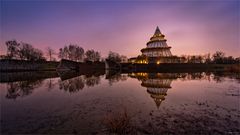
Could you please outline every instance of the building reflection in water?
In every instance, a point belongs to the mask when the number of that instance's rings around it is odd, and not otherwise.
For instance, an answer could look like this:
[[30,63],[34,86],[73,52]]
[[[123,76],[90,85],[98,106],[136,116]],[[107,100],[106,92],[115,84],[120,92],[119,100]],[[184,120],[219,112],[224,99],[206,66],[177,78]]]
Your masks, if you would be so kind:
[[[236,80],[240,83],[240,78],[238,74],[227,73],[211,72],[185,73],[133,73],[125,74],[117,72],[108,72],[106,73],[104,72],[89,71],[84,73],[80,72],[67,72],[63,73],[51,72],[32,72],[10,73],[0,73],[0,83],[5,83],[7,90],[6,99],[16,99],[20,97],[24,97],[32,94],[35,89],[41,87],[45,86],[48,91],[52,90],[57,84],[59,87],[59,89],[72,93],[83,89],[87,86],[88,87],[92,87],[101,84],[101,79],[105,74],[105,79],[109,81],[110,86],[120,81],[126,81],[128,77],[135,78],[141,81],[141,86],[146,87],[148,92],[155,102],[159,109],[160,104],[164,101],[167,95],[167,91],[171,88],[171,84],[173,80],[178,79],[182,81],[195,80],[202,80],[215,81],[216,83],[220,83],[224,81],[226,77]],[[55,78],[59,76],[61,78]]]
[[162,102],[163,101],[164,101],[167,95],[167,91],[172,88],[171,87],[172,80],[177,79],[179,76],[179,74],[169,73],[132,73],[128,75],[131,77],[136,78],[141,81],[142,81],[141,86],[146,87],[147,89],[147,93],[149,93],[151,97],[154,101],[156,104],[157,108],[159,108]]

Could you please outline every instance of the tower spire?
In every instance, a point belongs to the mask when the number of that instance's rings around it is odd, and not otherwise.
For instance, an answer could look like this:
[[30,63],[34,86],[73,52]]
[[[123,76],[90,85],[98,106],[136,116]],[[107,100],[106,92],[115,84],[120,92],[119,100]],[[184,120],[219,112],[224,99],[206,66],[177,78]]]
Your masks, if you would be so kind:
[[155,35],[161,34],[161,32],[158,26],[157,27],[154,34]]

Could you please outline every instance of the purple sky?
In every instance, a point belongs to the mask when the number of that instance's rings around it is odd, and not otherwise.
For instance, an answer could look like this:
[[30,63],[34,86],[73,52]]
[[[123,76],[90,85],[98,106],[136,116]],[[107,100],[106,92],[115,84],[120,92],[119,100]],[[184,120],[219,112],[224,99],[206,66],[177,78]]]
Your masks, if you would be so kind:
[[146,46],[146,43],[153,34],[157,25],[166,37],[168,45],[172,47],[171,51],[174,55],[189,54],[200,54],[213,53],[217,50],[225,51],[227,55],[239,56],[240,52],[240,2],[230,0],[222,1],[218,0],[212,1],[196,2],[188,0],[182,1],[158,1],[146,2],[148,1],[136,2],[120,1],[116,2],[104,1],[106,2],[61,1],[62,2],[52,1],[37,2],[31,1],[1,1],[1,26],[0,51],[2,55],[6,53],[5,41],[13,39],[29,43],[40,49],[45,50],[48,45],[57,50],[62,47],[71,43],[81,45],[85,50],[90,49],[99,50],[104,57],[110,51],[114,51],[127,56],[132,57],[141,54],[140,50]]

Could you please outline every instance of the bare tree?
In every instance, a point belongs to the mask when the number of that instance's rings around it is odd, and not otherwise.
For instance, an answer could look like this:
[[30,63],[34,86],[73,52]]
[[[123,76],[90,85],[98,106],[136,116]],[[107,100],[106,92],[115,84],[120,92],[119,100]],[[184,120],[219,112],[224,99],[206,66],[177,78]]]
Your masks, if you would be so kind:
[[58,58],[63,59],[64,59],[64,53],[62,48],[59,49]]
[[81,46],[80,48],[78,45],[69,44],[71,45],[65,46],[63,47],[65,48],[60,48],[59,50],[58,57],[61,59],[66,59],[74,61],[82,61],[84,57],[84,50]]
[[56,58],[53,57],[56,53],[52,48],[48,47],[46,49],[46,54],[49,58],[49,61],[52,61]]
[[76,47],[78,46],[70,44],[68,47],[68,56],[69,60],[71,60],[75,61]]
[[221,52],[222,51],[218,51],[214,53],[212,57],[213,57],[213,62],[218,64],[222,64],[223,62],[224,56],[225,58],[225,53]]
[[100,61],[101,57],[100,53],[98,51],[94,51],[92,48],[91,50],[87,50],[85,54],[86,58],[85,59],[86,61],[90,61],[95,62],[96,61]]
[[108,60],[116,62],[121,62],[121,57],[118,53],[110,51],[107,58]]
[[31,59],[31,55],[33,51],[33,48],[30,44],[26,43],[21,43],[21,46],[19,51],[19,55],[22,60],[30,60]]
[[7,57],[11,59],[13,58],[17,58],[18,56],[20,43],[19,43],[15,40],[8,40],[10,41],[6,41],[5,43],[7,47]]
[[101,57],[100,53],[97,51],[95,51],[95,57],[94,61],[100,61]]
[[65,59],[69,59],[69,50],[67,46],[64,46],[63,51],[63,58]]
[[86,56],[85,60],[88,61],[92,61],[93,63],[94,59],[94,52],[95,54],[94,50],[87,50],[85,54]]
[[76,61],[83,61],[84,57],[84,49],[83,48],[78,46],[76,49],[75,56]]
[[40,50],[35,48],[31,45],[27,43],[21,43],[21,46],[19,50],[19,57],[24,60],[29,60],[33,61],[40,60],[45,60],[44,55],[43,57],[43,52]]
[[69,59],[69,51],[67,46],[64,46],[64,48],[60,48],[59,51],[58,57],[61,59]]
[[41,60],[46,61],[46,57],[45,59],[43,52],[41,50],[34,48],[32,56],[30,60],[36,61],[37,60]]

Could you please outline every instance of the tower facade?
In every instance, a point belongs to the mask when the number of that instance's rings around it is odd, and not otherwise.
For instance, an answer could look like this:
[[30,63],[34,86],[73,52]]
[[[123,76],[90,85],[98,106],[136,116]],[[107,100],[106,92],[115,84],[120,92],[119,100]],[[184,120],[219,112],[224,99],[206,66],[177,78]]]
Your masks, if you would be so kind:
[[165,63],[180,63],[182,58],[172,55],[171,50],[170,52],[171,47],[167,45],[166,39],[164,34],[162,34],[158,26],[157,27],[154,34],[153,35],[147,43],[145,48],[141,49],[142,55],[136,56],[138,57],[133,57],[129,59],[129,62],[134,63],[143,64],[154,63],[158,64]]
[[148,41],[146,45],[148,47],[141,49],[142,55],[146,56],[148,59],[148,63],[171,63],[171,59],[172,55],[171,50],[170,52],[171,47],[167,45],[165,37],[165,35],[161,33],[159,27],[157,27],[154,34],[150,39],[150,41]]

